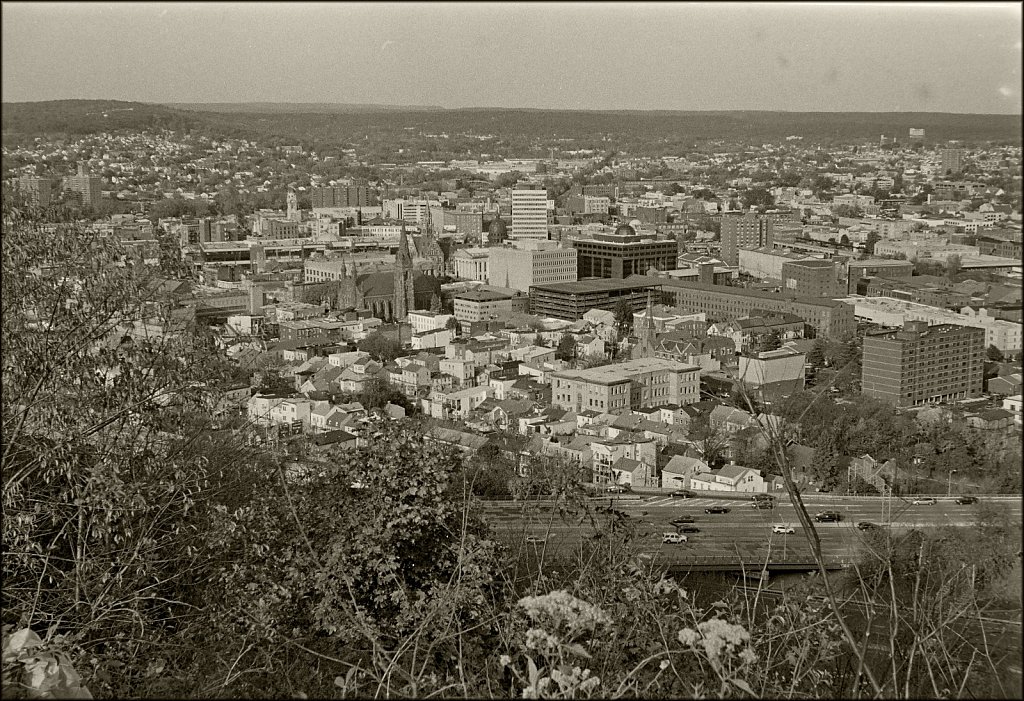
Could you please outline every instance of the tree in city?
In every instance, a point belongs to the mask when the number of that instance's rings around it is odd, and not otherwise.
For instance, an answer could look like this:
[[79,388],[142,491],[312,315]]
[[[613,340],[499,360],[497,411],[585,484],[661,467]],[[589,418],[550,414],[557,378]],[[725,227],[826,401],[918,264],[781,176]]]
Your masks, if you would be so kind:
[[399,342],[390,336],[379,330],[376,330],[357,343],[357,350],[369,353],[372,359],[381,363],[386,364],[392,362],[403,353],[403,347]]
[[556,358],[565,361],[570,361],[576,358],[577,345],[575,337],[571,334],[565,333],[560,338],[556,351]]
[[861,253],[860,259],[865,259],[874,254],[875,245],[881,238],[877,232],[872,231],[867,235],[862,254]]
[[694,442],[704,462],[713,468],[724,464],[729,445],[729,435],[719,428],[711,425],[706,416],[702,416],[692,422],[689,431],[690,440]]
[[752,207],[762,211],[771,207],[774,205],[774,198],[768,190],[762,187],[753,187],[747,189],[741,193],[741,201],[745,210]]
[[806,362],[811,365],[815,371],[825,366],[827,344],[825,340],[819,337],[815,339],[811,349],[806,356]]
[[620,300],[615,306],[613,311],[614,315],[614,321],[617,334],[618,341],[628,337],[632,330],[633,322],[633,305],[627,300]]
[[446,321],[445,328],[453,332],[456,336],[461,335],[461,326],[459,322],[456,317],[452,316]]
[[1004,362],[1004,354],[999,348],[994,345],[989,345],[986,349],[986,360],[993,362]]
[[946,260],[945,268],[947,277],[951,282],[955,282],[957,276],[962,268],[962,261],[961,256],[955,254],[950,256]]

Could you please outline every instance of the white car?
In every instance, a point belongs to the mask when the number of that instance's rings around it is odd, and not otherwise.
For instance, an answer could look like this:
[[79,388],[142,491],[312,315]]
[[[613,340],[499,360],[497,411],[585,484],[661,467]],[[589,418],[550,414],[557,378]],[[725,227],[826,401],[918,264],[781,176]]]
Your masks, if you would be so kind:
[[525,538],[527,543],[532,543],[537,544],[545,542],[545,538],[540,536],[530,535]]
[[912,501],[912,505],[933,505],[937,504],[937,500],[934,498],[920,498]]
[[794,527],[787,525],[775,525],[771,528],[773,533],[784,534],[794,534],[795,531]]
[[683,543],[687,542],[687,536],[677,533],[671,533],[667,532],[663,534],[663,543]]

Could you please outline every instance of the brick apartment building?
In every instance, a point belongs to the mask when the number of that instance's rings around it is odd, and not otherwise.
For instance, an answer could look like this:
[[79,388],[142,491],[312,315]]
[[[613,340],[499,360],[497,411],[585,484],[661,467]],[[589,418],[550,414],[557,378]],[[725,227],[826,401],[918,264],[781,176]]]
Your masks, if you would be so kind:
[[951,324],[928,325],[927,321],[907,321],[899,331],[866,335],[863,342],[862,369],[862,393],[898,407],[907,407],[926,403],[978,396],[982,392],[985,342],[985,329]]

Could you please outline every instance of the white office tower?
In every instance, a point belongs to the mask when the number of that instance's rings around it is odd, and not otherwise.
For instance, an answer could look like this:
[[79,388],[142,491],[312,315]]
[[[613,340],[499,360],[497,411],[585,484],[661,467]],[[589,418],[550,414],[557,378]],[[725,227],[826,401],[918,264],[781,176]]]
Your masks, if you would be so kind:
[[510,238],[514,240],[531,239],[548,240],[548,228],[547,224],[548,210],[547,192],[543,189],[514,189],[511,194],[512,206],[512,220]]

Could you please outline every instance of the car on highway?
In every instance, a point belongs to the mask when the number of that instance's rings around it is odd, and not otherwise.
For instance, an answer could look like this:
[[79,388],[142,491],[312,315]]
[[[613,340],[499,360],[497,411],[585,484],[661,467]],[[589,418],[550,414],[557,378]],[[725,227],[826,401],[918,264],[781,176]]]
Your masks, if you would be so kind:
[[775,505],[773,501],[769,500],[759,499],[761,500],[756,500],[750,505],[755,509],[774,509]]
[[662,540],[663,543],[675,544],[687,542],[687,538],[685,535],[678,533],[671,533],[667,532],[663,533]]
[[937,500],[934,498],[920,498],[912,500],[912,505],[933,505],[937,504]]
[[978,502],[977,497],[966,495],[962,495],[955,498],[955,503],[964,505],[965,504],[974,504]]
[[694,523],[695,520],[694,517],[687,515],[682,515],[669,522],[673,525],[680,525]]
[[729,513],[730,509],[724,506],[712,506],[705,508],[705,513],[710,514],[720,514]]
[[544,543],[546,539],[541,536],[530,535],[525,537],[525,541],[528,543],[537,544]]
[[815,515],[815,521],[819,522],[838,522],[842,520],[842,517],[840,513],[832,511],[823,511]]
[[872,531],[877,530],[882,527],[877,524],[871,521],[857,521],[857,531]]
[[696,533],[700,532],[700,528],[695,525],[691,524],[685,524],[677,526],[677,532],[682,533]]
[[774,499],[774,495],[766,493],[753,494],[752,499],[754,501],[771,501]]
[[682,489],[671,492],[670,495],[673,498],[695,498],[696,494],[690,490]]
[[774,525],[771,532],[778,534],[794,534],[795,530],[793,526],[785,525]]

